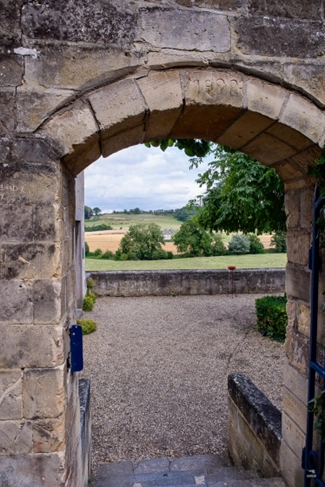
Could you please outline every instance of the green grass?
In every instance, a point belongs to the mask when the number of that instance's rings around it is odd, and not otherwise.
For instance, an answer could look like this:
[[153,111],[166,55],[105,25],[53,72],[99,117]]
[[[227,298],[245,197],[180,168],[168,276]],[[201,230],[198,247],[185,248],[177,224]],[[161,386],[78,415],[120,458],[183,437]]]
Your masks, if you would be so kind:
[[254,255],[248,255],[209,257],[205,257],[152,261],[117,261],[86,258],[86,271],[144,270],[179,270],[183,269],[187,270],[192,269],[226,269],[230,265],[235,265],[238,269],[251,268],[280,268],[285,267],[287,260],[286,254],[269,253]]

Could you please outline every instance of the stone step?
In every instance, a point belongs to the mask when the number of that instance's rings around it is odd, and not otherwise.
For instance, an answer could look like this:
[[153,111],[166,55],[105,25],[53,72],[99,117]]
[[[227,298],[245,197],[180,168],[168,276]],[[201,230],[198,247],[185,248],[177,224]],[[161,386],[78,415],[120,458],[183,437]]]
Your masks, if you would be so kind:
[[165,458],[143,460],[138,462],[119,462],[101,465],[97,468],[92,486],[95,487],[192,487],[198,485],[210,487],[224,487],[226,481],[228,487],[285,487],[281,479],[261,479],[256,472],[248,471],[231,466],[228,456],[224,455],[201,455],[174,459],[165,457]]

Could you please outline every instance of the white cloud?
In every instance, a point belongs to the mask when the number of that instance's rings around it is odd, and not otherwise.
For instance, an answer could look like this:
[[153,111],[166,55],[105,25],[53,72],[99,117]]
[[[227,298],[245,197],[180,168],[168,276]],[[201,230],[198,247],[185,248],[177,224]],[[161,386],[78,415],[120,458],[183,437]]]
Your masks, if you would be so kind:
[[107,158],[101,158],[85,170],[85,204],[91,207],[97,206],[104,211],[129,209],[137,207],[146,210],[179,208],[185,205],[189,200],[202,192],[201,188],[195,183],[198,173],[204,171],[206,164],[198,169],[189,170],[188,157],[181,151],[175,148],[171,148],[163,152],[158,148],[147,148],[141,144],[119,152]]

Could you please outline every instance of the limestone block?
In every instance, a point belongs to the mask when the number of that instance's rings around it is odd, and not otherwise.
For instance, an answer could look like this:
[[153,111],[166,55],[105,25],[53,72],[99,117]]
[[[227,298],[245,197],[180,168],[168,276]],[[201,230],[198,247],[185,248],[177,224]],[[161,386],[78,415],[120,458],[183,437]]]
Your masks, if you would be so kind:
[[22,0],[18,0],[14,2],[10,0],[1,0],[1,23],[0,42],[0,46],[3,46],[7,49],[19,45],[21,37],[20,20],[20,11]]
[[58,3],[46,0],[45,4],[31,3],[24,6],[22,14],[22,29],[25,35],[32,39],[46,39],[64,41],[71,43],[76,42],[85,43],[89,43],[101,46],[112,46],[126,49],[134,40],[137,23],[137,13],[130,8],[117,8],[110,2],[103,3],[99,0],[93,0],[91,4],[86,0],[82,0],[78,2],[78,8],[71,2]]
[[311,232],[289,230],[286,235],[287,247],[287,251],[288,263],[301,265],[308,266],[309,256],[309,249],[311,245]]
[[58,418],[50,419],[40,419],[32,422],[32,433],[33,453],[49,453],[59,451],[64,447],[65,427],[64,415],[62,415]]
[[15,97],[14,88],[3,88],[0,92],[0,137],[5,137],[9,135],[14,130],[15,124],[16,115],[15,108]]
[[297,301],[289,298],[288,297],[286,306],[286,310],[288,317],[288,323],[287,327],[288,329],[293,328],[295,327],[296,321],[296,313]]
[[291,297],[297,298],[308,303],[310,299],[310,271],[308,270],[299,268],[291,264],[287,264],[286,271],[286,291],[288,296]]
[[63,231],[62,227],[61,214],[59,204],[55,203],[48,203],[44,204],[39,204],[34,206],[33,213],[33,237],[35,241],[47,241],[56,242],[61,241]]
[[267,129],[267,134],[268,133],[276,137],[285,142],[289,145],[295,148],[300,151],[301,151],[311,146],[311,141],[306,137],[300,133],[287,126],[280,123],[276,123]]
[[66,404],[66,392],[64,386],[64,366],[51,369],[37,369],[25,370],[23,374],[23,416],[28,419],[43,419],[58,418],[64,412]]
[[[96,122],[90,109],[87,104],[80,101],[78,101],[68,109],[58,114],[43,127],[41,133],[45,136],[49,136],[52,140],[57,142],[61,150],[61,155],[67,155],[73,153],[77,146],[80,151],[87,152],[87,146],[95,146],[94,150],[97,155],[97,159],[100,155],[100,150],[97,144],[98,138],[97,134],[98,128]],[[86,153],[83,157],[86,158]]]
[[6,198],[8,194],[16,192],[16,185],[1,185],[2,189],[1,211],[0,230],[0,243],[13,242],[28,242],[33,240],[33,218],[34,206],[26,204],[26,206],[18,206],[14,203],[6,202]]
[[116,49],[109,50],[101,48],[93,48],[85,47],[81,49],[80,45],[74,45],[56,46],[52,44],[49,48],[43,44],[36,59],[29,57],[25,58],[25,72],[24,79],[27,85],[36,89],[42,87],[50,89],[59,89],[86,90],[93,89],[108,82],[114,81],[135,71],[141,62],[144,55],[139,52],[133,53],[129,51],[127,57],[124,52]]
[[223,135],[218,139],[218,143],[237,149],[250,142],[250,140],[256,137],[260,132],[264,131],[267,127],[273,123],[274,121],[260,114],[247,111],[227,129]]
[[298,369],[291,365],[286,358],[284,369],[284,383],[286,388],[300,400],[303,404],[307,404],[307,393],[308,379],[306,375],[301,373]]
[[314,142],[319,142],[323,132],[323,128],[325,124],[325,114],[320,111],[316,106],[299,95],[291,94],[287,103],[280,117],[280,122],[291,127],[301,133]]
[[280,178],[284,181],[288,181],[294,179],[301,178],[306,175],[295,165],[295,164],[291,162],[291,159],[287,159],[286,161],[281,161],[283,162],[278,163],[274,166]]
[[52,367],[57,365],[61,365],[64,361],[63,350],[63,337],[64,331],[60,325],[56,327],[52,326],[18,325],[13,325],[9,326],[0,326],[2,339],[0,345],[1,356],[0,357],[0,368],[35,367]]
[[290,192],[286,192],[285,197],[285,208],[287,219],[287,229],[298,227],[300,219],[300,192],[292,191]]
[[183,104],[179,73],[178,71],[168,71],[164,72],[153,73],[146,77],[138,79],[137,83],[143,95],[150,112],[149,118],[146,124],[146,139],[150,141],[156,138],[164,138],[168,135],[181,112]]
[[304,188],[301,192],[301,198],[300,205],[301,209],[300,224],[301,227],[310,229],[312,224],[312,210],[314,194],[314,188],[309,186],[309,187]]
[[94,111],[98,124],[103,132],[102,136],[104,139],[121,131],[138,126],[144,120],[145,112],[147,109],[140,91],[134,80],[127,79],[122,81],[118,82],[113,85],[109,85],[93,93],[89,96],[89,100]]
[[[22,419],[22,375],[20,370],[14,370],[10,371],[6,370],[0,370],[0,420],[17,419]],[[1,426],[1,420],[0,423]]]
[[150,45],[159,48],[170,48],[180,50],[186,50],[211,51],[222,53],[230,50],[230,28],[228,20],[226,16],[209,12],[203,12],[171,9],[169,8],[147,8],[140,11],[141,38]]
[[128,147],[144,142],[145,140],[144,123],[135,127],[128,129],[116,134],[109,137],[102,141],[102,153],[105,158],[112,154]]
[[301,402],[294,394],[285,387],[284,386],[283,395],[283,405],[286,415],[290,417],[296,424],[300,430],[303,434],[306,432],[307,410],[306,403]]
[[[30,135],[27,137],[13,139],[11,148],[12,152],[12,158],[20,162],[29,163],[37,163],[37,166],[32,166],[30,171],[28,171],[28,167],[20,168],[26,178],[28,172],[40,174],[44,177],[45,176],[52,177],[53,179],[52,183],[54,186],[54,181],[59,179],[61,168],[59,157],[60,157],[57,145],[53,144],[50,139],[45,140],[45,138],[38,134],[35,136]],[[50,187],[46,187],[47,191],[49,191]]]
[[67,468],[65,461],[65,451],[48,454],[13,455],[1,457],[1,480],[3,485],[25,487],[37,486],[61,487],[65,484],[65,480]]
[[50,280],[43,279],[34,281],[33,290],[34,316],[34,323],[51,323],[59,321],[61,316],[61,282],[59,279],[55,280]]
[[286,96],[286,91],[278,86],[262,81],[255,79],[250,79],[247,83],[247,106],[248,110],[259,113],[272,119],[277,119],[279,115]]
[[[324,76],[324,72],[322,64],[299,64],[299,66],[295,64],[286,63],[284,67],[284,76],[285,80],[293,85],[302,88],[306,92],[311,94],[314,98],[318,100],[323,104],[325,104],[325,95]],[[308,3],[311,10],[314,4]]]
[[247,21],[247,17],[241,17],[236,21],[235,28],[238,33],[237,47],[245,54],[256,54],[262,56],[282,56],[302,58],[307,57],[316,57],[324,54],[325,47],[324,24],[320,21],[306,22],[298,20],[286,19],[281,19],[281,23],[277,18],[266,17],[250,17],[249,22]]
[[0,421],[0,459],[2,455],[22,455],[26,454],[31,453],[32,449],[32,430],[30,421],[23,422],[15,421]]
[[291,365],[298,369],[301,373],[306,374],[308,369],[309,359],[309,342],[308,338],[300,333],[294,332],[296,331],[292,329],[288,329],[286,334],[285,349],[287,356]]
[[0,281],[1,296],[2,304],[0,308],[0,323],[24,323],[22,324],[32,323],[33,319],[33,308],[32,283],[19,280],[6,280],[4,281]]
[[256,15],[256,14],[272,16],[303,19],[312,19],[319,20],[321,13],[321,0],[315,0],[312,4],[307,0],[302,0],[298,3],[294,0],[285,0],[285,2],[270,1],[266,0],[262,1],[258,0],[249,0],[248,5],[248,11],[252,14]]
[[24,86],[17,89],[17,107],[18,111],[17,118],[17,132],[34,132],[44,120],[46,120],[50,114],[71,100],[74,94],[74,91],[47,89],[49,90],[38,91],[34,90],[29,87]]
[[176,0],[176,3],[186,7],[193,7],[193,6],[213,9],[214,8],[218,10],[232,10],[238,8],[242,6],[242,0]]
[[290,160],[292,160],[296,166],[300,167],[304,173],[307,173],[310,165],[313,166],[320,155],[321,151],[320,147],[313,145],[313,146],[297,154],[290,158]]
[[23,73],[23,63],[21,57],[19,56],[0,54],[0,86],[17,86],[21,84]]
[[308,185],[310,181],[306,178],[299,178],[301,179],[296,179],[285,181],[284,182],[285,191],[290,191],[295,190],[302,189]]
[[266,133],[263,133],[247,145],[242,148],[243,152],[244,152],[258,160],[260,162],[266,165],[272,165],[278,162],[282,161],[296,153],[296,150],[291,147],[278,139]]
[[299,303],[298,306],[298,331],[308,337],[310,336],[310,307],[303,303]]
[[303,487],[304,483],[304,472],[301,466],[301,450],[298,451],[298,448],[293,451],[287,444],[284,440],[281,445],[281,452],[280,456],[281,468],[281,475],[284,480],[289,487]]
[[0,279],[48,279],[61,277],[62,269],[61,244],[32,243],[30,244],[10,244],[0,245]]

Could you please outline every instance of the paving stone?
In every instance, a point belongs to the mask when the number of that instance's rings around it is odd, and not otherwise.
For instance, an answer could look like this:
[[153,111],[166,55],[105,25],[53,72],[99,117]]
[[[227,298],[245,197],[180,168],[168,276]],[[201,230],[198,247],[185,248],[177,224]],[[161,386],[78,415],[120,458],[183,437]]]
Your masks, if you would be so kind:
[[247,480],[256,478],[260,478],[256,472],[252,471],[243,470],[236,467],[221,467],[216,469],[214,473],[205,476],[205,482],[208,486],[212,485],[217,482],[221,481],[238,480]]
[[184,471],[172,472],[151,473],[134,475],[111,475],[105,478],[102,476],[96,480],[94,487],[133,487],[137,484],[142,487],[159,487],[181,485],[196,485],[195,474],[200,475],[200,472],[190,472]]
[[202,455],[188,456],[177,459],[171,462],[170,469],[171,471],[192,470],[201,470],[207,473],[212,469],[231,465],[230,460],[227,454],[223,455]]
[[[134,469],[134,474],[151,473],[160,473],[164,471],[169,471],[170,466],[170,462],[168,458],[166,456],[165,458],[151,459],[149,459],[141,460]],[[134,463],[133,461],[134,465],[137,465]]]

